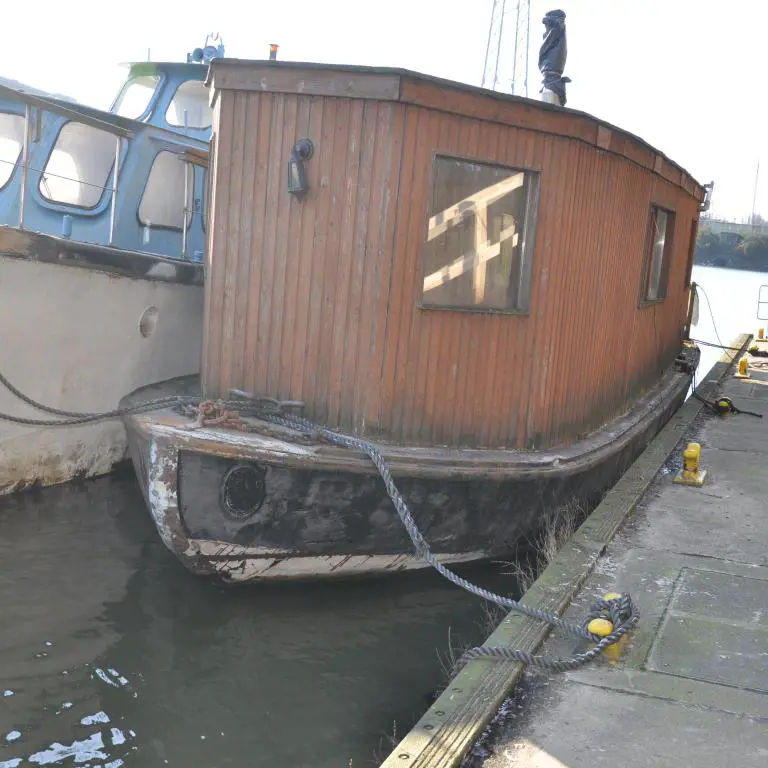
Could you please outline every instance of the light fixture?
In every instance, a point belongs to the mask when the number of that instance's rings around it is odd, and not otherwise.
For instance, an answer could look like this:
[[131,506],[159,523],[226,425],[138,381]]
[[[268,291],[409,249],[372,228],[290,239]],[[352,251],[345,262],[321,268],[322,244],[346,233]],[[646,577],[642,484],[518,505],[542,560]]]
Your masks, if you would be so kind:
[[305,163],[313,156],[314,148],[312,141],[308,139],[300,139],[294,145],[291,152],[288,169],[288,192],[300,199],[308,190],[308,184]]

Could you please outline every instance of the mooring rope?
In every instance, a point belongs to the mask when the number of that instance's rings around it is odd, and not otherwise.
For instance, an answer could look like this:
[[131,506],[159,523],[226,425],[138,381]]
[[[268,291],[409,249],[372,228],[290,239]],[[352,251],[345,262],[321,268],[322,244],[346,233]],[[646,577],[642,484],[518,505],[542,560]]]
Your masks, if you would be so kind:
[[[597,599],[580,625],[565,620],[555,614],[532,607],[508,597],[497,594],[472,583],[448,568],[436,558],[415,522],[407,505],[396,486],[386,462],[377,447],[371,442],[319,426],[302,417],[271,412],[259,417],[263,420],[309,434],[320,435],[333,444],[361,451],[369,457],[381,476],[388,494],[417,554],[446,579],[468,592],[509,610],[543,621],[568,634],[593,642],[594,646],[567,659],[561,659],[534,655],[525,651],[501,647],[481,646],[470,649],[459,660],[458,667],[473,659],[486,658],[521,662],[532,666],[560,671],[574,669],[591,661],[609,646],[617,642],[639,622],[639,612],[627,592],[612,600]],[[613,624],[612,632],[604,637],[593,634],[586,628],[594,618],[606,618]]]
[[[519,662],[537,667],[561,671],[577,668],[592,660],[606,648],[615,643],[637,624],[640,615],[627,592],[611,600],[597,599],[581,624],[569,622],[554,614],[490,591],[474,584],[443,565],[431,551],[393,479],[388,465],[375,444],[315,424],[305,418],[284,412],[280,407],[280,401],[265,398],[260,400],[246,399],[215,403],[223,413],[230,406],[260,419],[304,434],[323,438],[331,444],[360,451],[368,455],[383,480],[387,492],[418,556],[449,581],[472,594],[505,608],[547,623],[568,634],[595,643],[592,647],[565,660],[534,655],[525,651],[501,647],[481,646],[469,649],[458,662],[459,668],[472,659],[487,658]],[[168,396],[100,413],[83,413],[52,408],[36,401],[18,390],[4,375],[0,374],[0,383],[25,403],[45,412],[63,417],[55,420],[25,418],[0,413],[0,420],[31,426],[73,426],[178,406],[201,409],[200,397]],[[613,624],[610,634],[601,637],[588,631],[589,622],[596,618],[605,618]]]

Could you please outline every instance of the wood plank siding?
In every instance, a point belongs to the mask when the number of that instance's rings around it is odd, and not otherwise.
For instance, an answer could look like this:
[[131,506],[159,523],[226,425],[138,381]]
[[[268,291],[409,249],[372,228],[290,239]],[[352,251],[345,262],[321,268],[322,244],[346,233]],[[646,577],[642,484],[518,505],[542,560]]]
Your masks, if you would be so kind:
[[[233,387],[272,397],[304,401],[310,419],[362,435],[406,444],[538,448],[571,442],[620,414],[670,366],[680,346],[688,299],[690,241],[705,191],[687,173],[640,140],[583,114],[398,71],[223,60],[214,63],[210,77],[215,108],[205,327],[202,373],[205,395],[224,396]],[[422,307],[423,263],[437,154],[538,172],[536,216],[524,236],[533,243],[527,307],[512,313]],[[667,297],[655,302],[641,301],[646,282],[652,205],[673,213],[662,280]],[[298,200],[287,192],[288,159],[295,140],[312,140],[315,154],[306,164],[310,192]]]

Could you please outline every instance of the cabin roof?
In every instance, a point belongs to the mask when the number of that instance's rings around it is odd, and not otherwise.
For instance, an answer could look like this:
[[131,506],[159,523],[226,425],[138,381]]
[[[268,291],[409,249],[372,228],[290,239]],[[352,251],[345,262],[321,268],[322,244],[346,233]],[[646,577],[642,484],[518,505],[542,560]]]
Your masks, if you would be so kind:
[[187,76],[191,73],[199,73],[201,81],[206,77],[208,66],[204,64],[184,62],[177,61],[173,62],[139,61],[137,62],[123,62],[119,66],[130,69],[131,74],[137,74],[141,75],[154,74],[158,72]]
[[534,99],[516,96],[398,68],[280,61],[217,58],[210,63],[205,83],[211,87],[211,103],[219,90],[240,90],[396,101],[578,140],[612,153],[621,155],[647,168],[701,200],[705,197],[705,187],[681,166],[639,137],[585,112],[553,105]]

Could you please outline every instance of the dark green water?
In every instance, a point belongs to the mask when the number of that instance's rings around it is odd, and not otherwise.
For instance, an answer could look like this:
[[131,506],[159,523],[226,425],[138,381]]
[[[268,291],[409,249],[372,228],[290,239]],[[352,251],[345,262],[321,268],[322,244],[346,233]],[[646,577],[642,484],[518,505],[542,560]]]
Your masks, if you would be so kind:
[[[226,588],[189,575],[158,540],[132,475],[127,474],[0,499],[0,768],[41,765],[113,768],[136,766],[330,768],[374,766],[389,753],[394,722],[399,739],[430,703],[431,693],[445,681],[438,655],[447,653],[450,635],[454,646],[474,644],[484,639],[482,602],[428,572],[350,582]],[[514,580],[495,566],[461,571],[491,588],[514,590]]]

